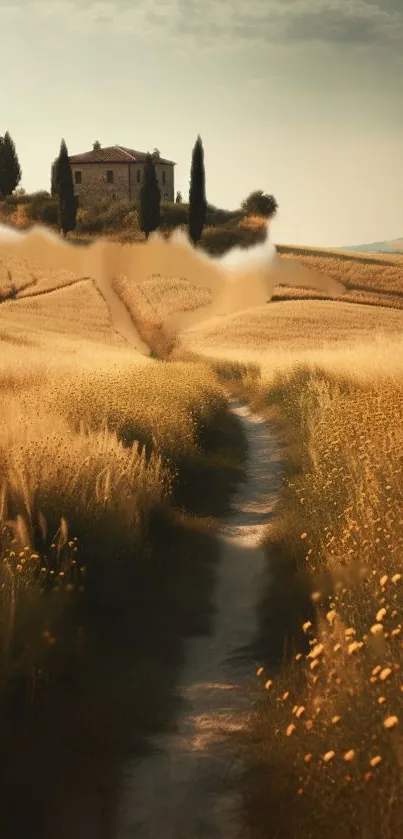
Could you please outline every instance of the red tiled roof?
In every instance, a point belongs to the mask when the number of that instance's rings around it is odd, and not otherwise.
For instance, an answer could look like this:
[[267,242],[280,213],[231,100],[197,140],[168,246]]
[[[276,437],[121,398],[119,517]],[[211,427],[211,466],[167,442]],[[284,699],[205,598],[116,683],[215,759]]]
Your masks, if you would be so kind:
[[[97,163],[117,163],[144,162],[146,158],[146,153],[116,145],[104,148],[97,148],[85,153],[70,156],[70,163],[74,164]],[[159,157],[157,162],[167,165],[175,165],[175,162]]]

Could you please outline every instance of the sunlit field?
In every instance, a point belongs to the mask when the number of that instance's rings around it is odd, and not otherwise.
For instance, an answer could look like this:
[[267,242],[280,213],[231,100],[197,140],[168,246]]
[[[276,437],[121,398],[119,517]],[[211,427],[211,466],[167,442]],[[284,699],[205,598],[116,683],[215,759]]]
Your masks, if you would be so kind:
[[[285,260],[296,260],[307,268],[321,272],[335,279],[343,282],[347,290],[344,300],[353,303],[390,307],[399,309],[403,309],[403,254],[361,254],[341,251],[329,251],[288,246],[277,246],[277,250]],[[276,290],[275,299],[286,298],[310,299],[321,295],[311,290],[285,289],[281,288]]]
[[[238,376],[233,386],[277,427],[287,469],[284,488],[276,516],[267,531],[268,562],[274,577],[262,602],[258,678],[261,694],[243,743],[246,758],[245,815],[255,839],[272,835],[283,837],[363,836],[375,839],[400,835],[403,827],[401,804],[403,789],[401,724],[403,719],[402,564],[403,532],[403,368],[402,315],[397,311],[331,302],[305,300],[279,303],[230,317],[227,330],[223,323],[196,328],[184,336],[186,347],[211,355],[221,376]],[[286,636],[285,663],[277,644],[280,624]],[[277,652],[284,664],[272,659]]]
[[[205,364],[160,364],[135,351],[113,328],[108,307],[90,278],[41,295],[3,301],[0,312],[0,384],[2,396],[0,431],[2,550],[2,621],[1,625],[2,665],[0,676],[4,687],[18,675],[30,685],[38,668],[46,677],[46,668],[39,666],[54,636],[60,636],[60,622],[80,591],[85,598],[86,585],[79,572],[83,566],[90,566],[90,581],[95,577],[102,602],[119,601],[122,584],[120,562],[128,574],[150,549],[150,520],[157,521],[159,514],[164,517],[184,475],[191,491],[190,469],[198,470],[209,430],[226,408],[221,385]],[[29,651],[23,649],[24,633],[32,635]],[[43,593],[55,589],[57,597],[50,601]],[[48,269],[42,273],[45,287],[50,282]]]
[[273,300],[265,306],[234,314],[224,319],[218,318],[186,331],[181,337],[181,344],[191,351],[218,358],[230,358],[235,361],[264,363],[270,366],[282,363],[292,363],[302,359],[315,360],[315,354],[325,355],[334,350],[340,350],[344,353],[354,346],[393,339],[401,335],[403,323],[403,313],[394,310],[325,300],[281,301]]
[[[114,327],[109,307],[93,279],[0,256],[0,381],[2,408],[0,420],[1,603],[0,636],[2,697],[20,698],[28,706],[38,691],[51,691],[54,662],[67,654],[72,661],[82,641],[83,626],[106,622],[110,631],[125,613],[125,631],[139,615],[151,638],[154,631],[138,593],[154,577],[147,602],[164,613],[164,594],[158,580],[169,581],[172,607],[165,617],[168,637],[191,591],[188,553],[185,585],[176,586],[175,567],[162,568],[162,543],[169,543],[173,527],[214,529],[207,502],[223,489],[220,481],[233,440],[231,481],[239,477],[242,443],[228,417],[226,389],[233,389],[273,423],[284,455],[285,482],[276,514],[267,528],[266,541],[272,587],[262,599],[256,706],[242,740],[245,760],[244,803],[253,839],[266,837],[314,839],[364,836],[368,839],[399,837],[402,829],[403,622],[400,587],[403,583],[403,335],[403,259],[397,256],[369,258],[291,248],[284,254],[346,285],[344,299],[310,299],[322,291],[279,288],[274,292],[290,298],[244,309],[249,299],[244,293],[240,309],[167,336],[162,326],[173,315],[195,313],[212,302],[212,291],[192,280],[193,254],[187,253],[182,274],[144,271],[138,281],[118,271],[111,284],[155,358],[137,353]],[[273,640],[292,600],[292,631],[285,626],[286,648],[274,661]],[[281,565],[288,584],[279,590],[276,578]],[[202,566],[211,553],[204,549]]]

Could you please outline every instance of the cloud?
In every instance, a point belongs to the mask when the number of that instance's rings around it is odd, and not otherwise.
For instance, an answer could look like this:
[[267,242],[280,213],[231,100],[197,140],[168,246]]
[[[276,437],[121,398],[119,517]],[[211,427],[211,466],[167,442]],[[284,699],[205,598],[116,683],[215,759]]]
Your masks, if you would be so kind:
[[[244,0],[149,0],[110,0],[20,0],[19,8],[43,18],[63,17],[68,27],[82,32],[100,24],[116,31],[137,34],[141,32],[142,38],[162,38],[200,47],[212,45],[224,47],[237,47],[255,43],[270,46],[278,44],[293,46],[314,43],[356,45],[400,45],[403,40],[403,13],[402,0],[250,0],[246,5]],[[13,8],[9,0],[0,0],[0,21]]]

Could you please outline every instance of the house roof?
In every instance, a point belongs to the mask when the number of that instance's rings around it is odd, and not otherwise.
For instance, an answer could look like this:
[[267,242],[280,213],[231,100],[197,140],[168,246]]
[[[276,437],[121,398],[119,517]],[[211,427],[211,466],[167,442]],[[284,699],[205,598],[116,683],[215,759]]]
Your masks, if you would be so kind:
[[[144,162],[148,153],[138,151],[121,146],[115,145],[109,147],[92,149],[91,151],[75,155],[69,157],[70,163],[74,164],[97,163],[127,163]],[[169,160],[159,157],[158,162],[162,164],[171,165],[175,165],[174,161]]]

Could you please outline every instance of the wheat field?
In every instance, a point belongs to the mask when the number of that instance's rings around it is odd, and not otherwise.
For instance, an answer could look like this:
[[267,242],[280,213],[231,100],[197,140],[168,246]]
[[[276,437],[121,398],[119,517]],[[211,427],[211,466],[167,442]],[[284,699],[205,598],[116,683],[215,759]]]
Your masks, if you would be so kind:
[[[214,359],[215,368],[229,379],[235,374],[234,388],[277,427],[285,448],[286,478],[276,517],[268,528],[266,538],[269,566],[275,579],[281,562],[290,567],[287,586],[269,596],[262,619],[269,627],[257,676],[259,696],[249,729],[242,740],[248,773],[244,789],[245,814],[253,839],[274,835],[286,839],[290,836],[314,839],[344,835],[380,839],[400,835],[403,825],[400,802],[403,790],[402,738],[403,710],[403,614],[401,606],[403,519],[403,315],[394,308],[305,299],[276,302],[188,330],[181,338],[187,350]],[[287,637],[288,661],[282,669],[272,665],[270,647],[285,609],[292,608],[292,636]],[[378,267],[363,263],[360,279],[375,277]]]
[[[30,684],[33,669],[44,666],[61,632],[61,618],[72,594],[85,590],[88,559],[103,566],[105,591],[118,592],[119,566],[109,558],[137,561],[147,543],[152,517],[170,501],[183,462],[197,463],[204,435],[227,402],[218,373],[230,373],[227,382],[277,425],[280,439],[286,440],[287,475],[278,511],[266,534],[267,551],[292,558],[308,582],[309,608],[299,631],[304,643],[280,673],[262,661],[258,671],[260,698],[244,743],[246,764],[253,770],[253,785],[246,785],[245,808],[254,839],[272,834],[313,839],[338,837],[341,822],[352,837],[358,824],[365,839],[385,839],[400,835],[403,824],[398,804],[402,794],[403,653],[401,596],[403,531],[402,458],[403,443],[402,260],[396,256],[375,258],[291,248],[282,255],[346,285],[344,299],[311,299],[319,290],[280,289],[288,299],[245,308],[218,316],[178,331],[174,356],[162,325],[175,313],[193,314],[211,304],[211,290],[192,281],[192,258],[187,254],[182,272],[143,271],[138,283],[121,271],[113,278],[114,289],[125,304],[141,334],[166,360],[155,360],[135,352],[114,328],[108,307],[91,278],[84,279],[76,272],[45,267],[0,254],[0,383],[3,409],[0,422],[1,504],[1,679],[4,684],[17,669]],[[18,655],[29,615],[35,628],[28,654]],[[50,606],[43,607],[42,593],[50,587],[58,594]],[[238,364],[240,372],[237,383],[230,378]],[[253,361],[253,375],[240,365]]]

